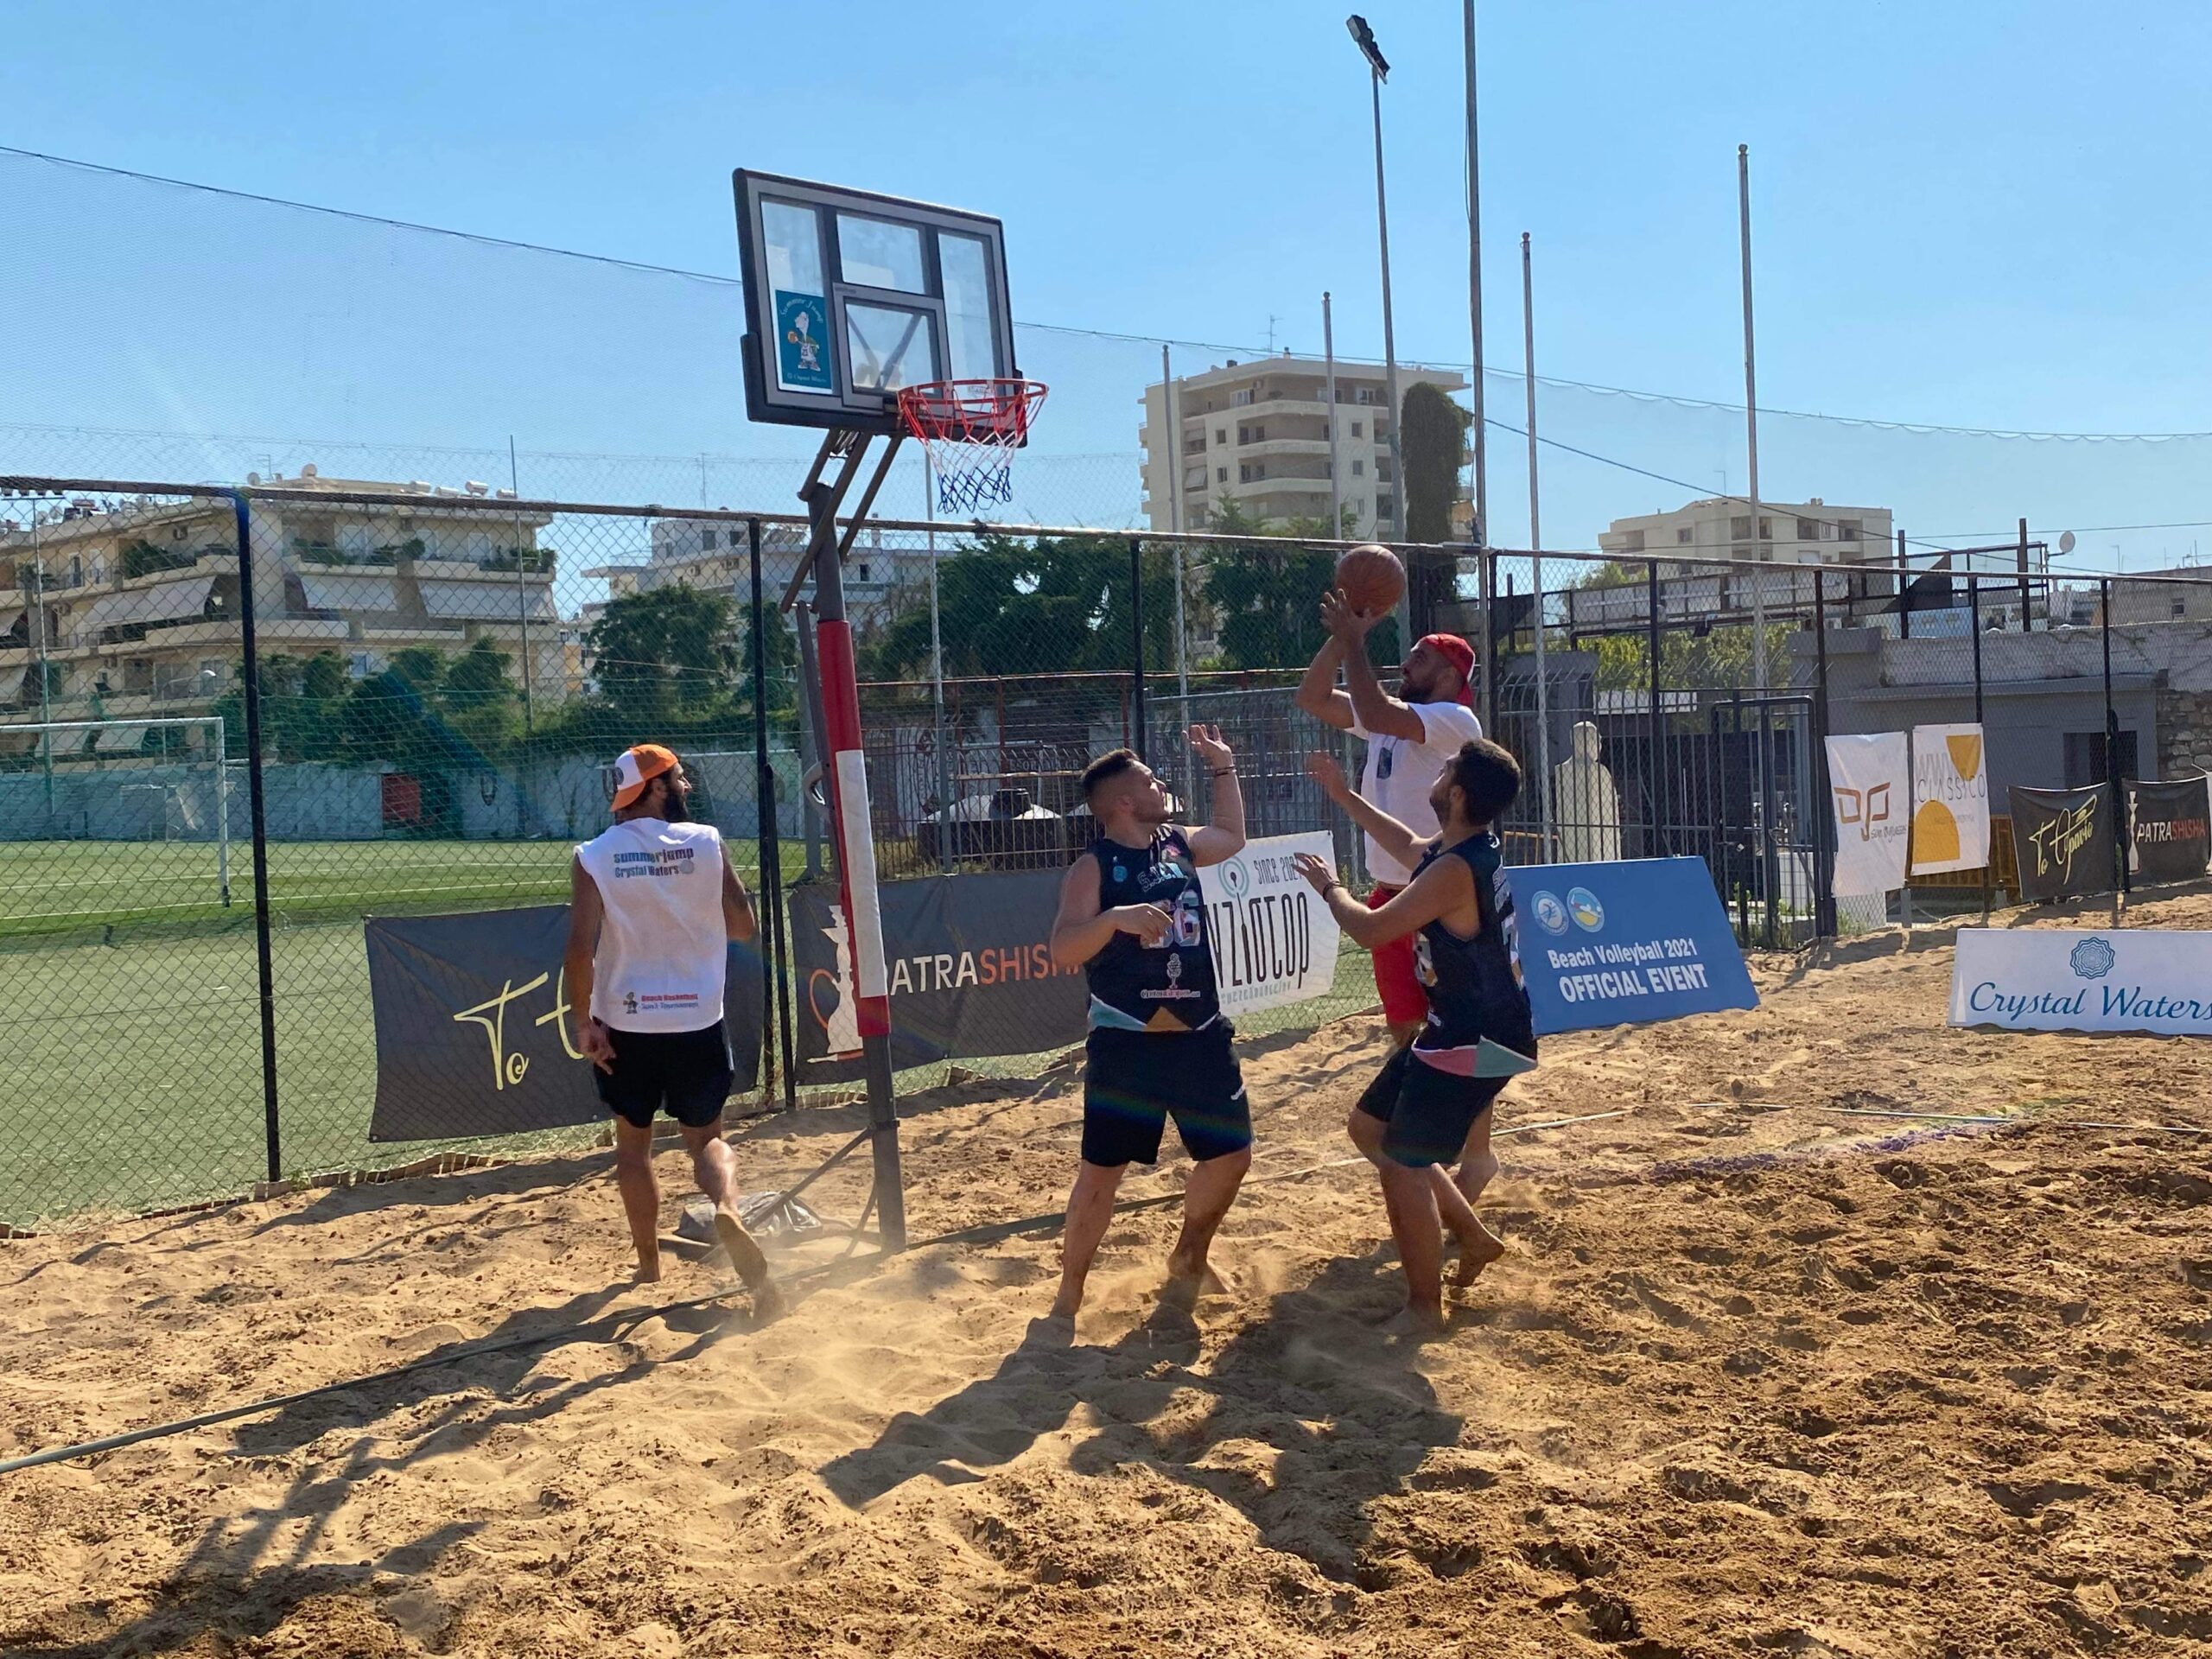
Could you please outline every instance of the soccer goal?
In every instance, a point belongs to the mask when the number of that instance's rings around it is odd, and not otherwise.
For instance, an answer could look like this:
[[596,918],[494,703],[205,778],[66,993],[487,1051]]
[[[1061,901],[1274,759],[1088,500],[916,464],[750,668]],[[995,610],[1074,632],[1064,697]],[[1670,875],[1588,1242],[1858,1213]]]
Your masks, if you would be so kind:
[[[213,842],[220,904],[232,904],[230,795],[225,726],[221,718],[210,715],[10,723],[7,733],[30,738],[28,757],[52,785],[58,777],[74,787],[80,801],[74,812],[88,839]],[[147,744],[156,735],[174,733],[178,740],[174,758],[165,740],[159,756],[148,755]],[[105,789],[87,790],[88,772],[112,781]],[[204,734],[196,750],[190,741],[194,733]]]

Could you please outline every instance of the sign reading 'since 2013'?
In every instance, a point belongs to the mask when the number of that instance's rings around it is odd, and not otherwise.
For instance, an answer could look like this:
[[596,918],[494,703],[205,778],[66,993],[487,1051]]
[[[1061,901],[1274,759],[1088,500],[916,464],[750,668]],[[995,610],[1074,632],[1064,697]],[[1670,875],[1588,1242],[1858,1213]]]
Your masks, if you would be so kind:
[[1678,857],[1608,863],[1510,868],[1505,872],[1514,899],[1518,954],[1538,1035],[1623,1024],[1656,1022],[1728,1008],[1755,1008],[1758,999],[1704,861]]

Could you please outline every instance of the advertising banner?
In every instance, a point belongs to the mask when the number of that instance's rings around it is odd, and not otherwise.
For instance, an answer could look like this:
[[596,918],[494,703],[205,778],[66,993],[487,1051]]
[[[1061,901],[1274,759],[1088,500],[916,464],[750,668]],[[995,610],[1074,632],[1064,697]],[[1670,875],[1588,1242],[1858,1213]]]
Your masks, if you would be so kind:
[[2130,785],[2131,872],[2140,881],[2153,883],[2194,880],[2204,876],[2212,850],[2212,815],[2205,776],[2171,782],[2143,781]]
[[1909,840],[1910,757],[1907,737],[1902,733],[1828,737],[1826,741],[1834,813],[1835,857],[1832,893],[1838,898],[1888,893],[1904,886]]
[[1515,904],[1517,952],[1538,1035],[1623,1024],[1655,1022],[1727,1008],[1755,1008],[1758,1000],[1706,863],[1696,857],[1674,857],[1608,863],[1512,868],[1505,872]]
[[2212,932],[2128,929],[2101,932],[2065,930],[1961,928],[1958,931],[1948,1022],[1954,1026],[1993,1026],[2013,1030],[2153,1033],[2166,1035],[2212,1036]]
[[[957,1058],[1036,1052],[1082,1041],[1085,1032],[1087,998],[1082,970],[1055,969],[1048,948],[1064,871],[1048,869],[941,876],[882,883],[879,889],[892,1025],[892,1062],[897,1070]],[[855,1011],[851,944],[834,885],[791,888],[790,908],[800,1084],[859,1080],[863,1076]]]
[[1913,806],[1910,868],[1914,875],[1982,868],[1988,863],[1989,806],[1983,728],[1979,724],[1918,726],[1912,730]]
[[[569,1005],[562,960],[568,932],[568,906],[562,905],[458,915],[369,919],[365,927],[376,1052],[376,1092],[368,1138],[374,1142],[458,1138],[519,1132],[589,1122],[607,1116],[593,1087],[592,1069],[574,1045],[578,1013]],[[750,945],[730,944],[723,1016],[735,1066],[733,1093],[753,1090],[759,1075],[763,986],[760,957]]]
[[2037,902],[2111,892],[2114,884],[2110,831],[2111,792],[2105,787],[2053,791],[2012,786],[2008,793],[2022,898]]
[[1335,855],[1332,837],[1325,831],[1253,840],[1237,855],[1199,873],[1208,909],[1221,1005],[1230,1017],[1325,995],[1332,990],[1341,933],[1327,906],[1295,871],[1294,855],[1306,851],[1333,865]]

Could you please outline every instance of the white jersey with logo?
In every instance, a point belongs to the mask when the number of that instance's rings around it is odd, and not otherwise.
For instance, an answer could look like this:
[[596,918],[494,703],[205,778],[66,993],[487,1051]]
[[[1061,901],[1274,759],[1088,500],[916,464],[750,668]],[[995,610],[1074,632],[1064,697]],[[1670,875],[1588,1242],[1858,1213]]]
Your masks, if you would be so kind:
[[618,823],[576,849],[576,857],[601,896],[603,918],[594,955],[591,1014],[613,1029],[636,1033],[683,1033],[711,1027],[722,1019],[728,938],[722,907],[724,854],[721,833],[711,825],[641,817]]
[[[1425,736],[1420,741],[1371,734],[1355,717],[1351,730],[1368,743],[1358,791],[1363,798],[1424,839],[1434,838],[1441,830],[1428,795],[1448,762],[1466,742],[1483,736],[1479,720],[1469,708],[1455,702],[1409,704],[1422,723]],[[1368,869],[1375,883],[1402,888],[1410,883],[1413,872],[1384,852],[1372,836],[1364,838]]]

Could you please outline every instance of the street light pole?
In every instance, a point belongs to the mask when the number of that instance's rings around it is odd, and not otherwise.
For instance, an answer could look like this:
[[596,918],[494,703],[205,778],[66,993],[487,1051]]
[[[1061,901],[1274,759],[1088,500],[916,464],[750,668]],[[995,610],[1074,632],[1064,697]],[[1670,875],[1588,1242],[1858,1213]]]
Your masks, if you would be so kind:
[[[1370,67],[1376,168],[1382,301],[1392,494],[1387,534],[1389,541],[1404,541],[1404,480],[1400,437],[1401,408],[1394,334],[1380,93],[1389,68],[1365,19],[1356,14],[1346,19],[1347,29]],[[1397,608],[1401,652],[1411,650],[1409,594],[1402,596]]]

